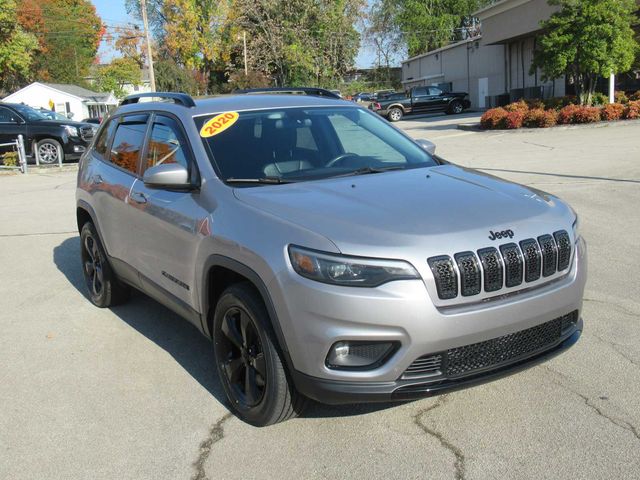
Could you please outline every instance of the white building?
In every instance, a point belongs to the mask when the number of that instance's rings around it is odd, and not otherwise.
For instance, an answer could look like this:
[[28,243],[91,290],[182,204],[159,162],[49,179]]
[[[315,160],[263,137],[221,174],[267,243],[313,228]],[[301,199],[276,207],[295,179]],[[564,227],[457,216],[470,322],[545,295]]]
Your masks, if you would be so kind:
[[9,103],[23,103],[37,109],[42,108],[55,111],[68,116],[74,120],[79,121],[85,118],[103,117],[111,110],[117,106],[118,102],[112,93],[98,93],[76,85],[35,82],[5,97],[3,101]]

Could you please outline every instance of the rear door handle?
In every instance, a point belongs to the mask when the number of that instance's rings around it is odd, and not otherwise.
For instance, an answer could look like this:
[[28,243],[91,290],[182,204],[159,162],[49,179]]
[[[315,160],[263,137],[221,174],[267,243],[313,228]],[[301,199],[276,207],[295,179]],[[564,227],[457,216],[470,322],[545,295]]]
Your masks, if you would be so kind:
[[145,194],[141,192],[132,192],[130,196],[131,199],[137,203],[142,204],[147,203],[147,198]]

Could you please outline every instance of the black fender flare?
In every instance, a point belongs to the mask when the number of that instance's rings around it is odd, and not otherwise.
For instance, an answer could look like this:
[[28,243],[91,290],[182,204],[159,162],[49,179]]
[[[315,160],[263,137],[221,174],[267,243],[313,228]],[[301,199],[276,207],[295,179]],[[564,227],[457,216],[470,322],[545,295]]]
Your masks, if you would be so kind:
[[[109,254],[107,251],[103,236],[101,232],[100,226],[97,221],[97,217],[94,210],[86,201],[82,200],[78,200],[76,206],[76,217],[79,209],[86,211],[90,218],[95,228],[103,248],[108,256]],[[77,220],[78,233],[80,234],[82,227]]]
[[271,320],[271,324],[273,328],[280,346],[286,357],[286,361],[291,365],[291,361],[288,354],[288,349],[275,307],[265,283],[255,271],[246,265],[231,258],[218,254],[214,254],[207,257],[202,270],[201,285],[201,308],[203,323],[203,329],[205,334],[211,339],[212,333],[209,329],[208,322],[209,311],[211,307],[209,298],[210,284],[210,277],[209,273],[212,267],[222,267],[232,271],[248,279],[254,285],[261,297]]

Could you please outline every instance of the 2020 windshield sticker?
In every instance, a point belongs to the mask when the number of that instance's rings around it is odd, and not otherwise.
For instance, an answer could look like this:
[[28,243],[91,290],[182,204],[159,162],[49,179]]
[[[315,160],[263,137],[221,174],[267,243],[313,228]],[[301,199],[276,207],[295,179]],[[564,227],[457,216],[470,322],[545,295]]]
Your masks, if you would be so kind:
[[200,131],[201,137],[206,138],[216,135],[224,131],[235,123],[239,117],[239,113],[234,111],[222,113],[208,120],[202,127]]

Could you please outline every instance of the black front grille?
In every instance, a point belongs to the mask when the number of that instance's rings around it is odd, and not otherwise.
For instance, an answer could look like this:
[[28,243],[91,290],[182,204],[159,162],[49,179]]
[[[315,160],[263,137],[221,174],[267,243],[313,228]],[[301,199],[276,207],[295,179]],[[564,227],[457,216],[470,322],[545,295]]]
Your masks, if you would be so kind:
[[479,264],[474,253],[469,251],[456,254],[455,259],[457,263],[460,274],[461,292],[463,296],[468,296],[480,294],[481,289],[481,276]]
[[502,259],[496,248],[492,247],[479,250],[478,253],[484,272],[484,290],[487,292],[492,292],[501,289],[503,286],[503,264]]
[[536,239],[527,239],[520,242],[520,246],[523,253],[525,272],[524,274],[525,282],[531,282],[539,279],[541,274],[541,254]]
[[505,245],[500,246],[500,250],[504,259],[505,269],[505,285],[509,287],[519,286],[522,282],[523,272],[523,260],[518,246],[514,243],[510,243]]
[[452,258],[446,255],[432,257],[427,260],[433,274],[439,299],[449,300],[457,297],[459,291],[463,297],[478,295],[484,287],[484,292],[496,292],[505,287],[510,288],[537,281],[542,277],[549,277],[570,267],[572,255],[572,245],[570,236],[564,229],[550,234],[545,234],[538,237],[525,239],[517,243],[513,242],[494,247],[481,248],[476,252],[468,251],[455,253]]
[[454,298],[458,295],[457,275],[454,269],[453,262],[449,256],[440,256],[438,257],[433,257],[428,259],[428,263],[431,269],[435,279],[439,298],[444,299],[449,299]]
[[552,236],[547,234],[537,237],[541,247],[543,260],[542,261],[542,273],[544,277],[549,276],[556,272],[557,256],[557,251],[556,244]]
[[558,253],[558,264],[557,268],[559,272],[569,267],[571,256],[571,243],[570,238],[567,232],[563,230],[554,233],[554,237],[557,245]]
[[568,334],[570,328],[574,328],[578,320],[578,310],[531,328],[478,343],[450,349],[444,352],[422,356],[415,360],[405,372],[403,378],[413,377],[430,374],[434,375],[440,373],[443,377],[452,378],[472,374],[478,371],[494,368],[523,359],[551,348],[561,340],[563,334]]

